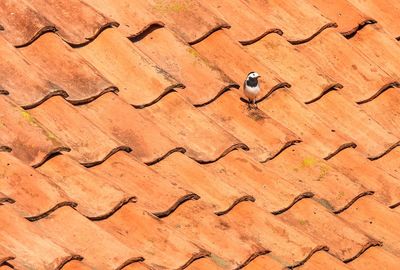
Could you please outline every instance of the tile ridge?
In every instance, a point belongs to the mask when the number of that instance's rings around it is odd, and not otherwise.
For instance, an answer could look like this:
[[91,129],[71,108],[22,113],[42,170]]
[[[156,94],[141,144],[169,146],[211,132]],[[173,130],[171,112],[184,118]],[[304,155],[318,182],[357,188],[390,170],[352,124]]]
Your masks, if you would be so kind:
[[271,214],[275,215],[279,215],[284,213],[290,209],[297,203],[302,200],[305,199],[313,198],[315,195],[314,193],[310,192],[305,192],[295,197],[291,203],[286,207],[282,209],[271,212]]
[[178,199],[173,205],[166,210],[164,211],[151,213],[156,217],[161,219],[167,217],[173,213],[177,208],[186,202],[192,200],[199,200],[200,198],[200,196],[194,193],[191,193],[187,194]]
[[53,32],[51,33],[55,33],[59,30],[53,25],[47,25],[49,26],[45,26],[38,30],[36,32],[29,40],[21,44],[15,45],[13,46],[16,48],[21,48],[26,47],[32,44],[33,43],[43,35],[46,33]]
[[342,32],[341,33],[346,39],[350,39],[356,35],[358,31],[362,30],[365,26],[372,24],[374,24],[378,23],[376,20],[372,19],[365,19],[364,21],[360,22],[357,26],[352,29],[348,31]]
[[368,157],[368,159],[372,161],[377,160],[383,157],[388,154],[393,150],[398,147],[400,147],[400,141],[399,141],[395,143],[388,148],[383,152],[377,155]]
[[225,93],[229,91],[233,88],[235,89],[239,89],[240,88],[239,84],[232,82],[222,88],[216,95],[216,96],[209,100],[203,103],[193,104],[193,106],[198,107],[203,107],[212,103],[218,99],[221,96]]
[[272,28],[267,30],[259,36],[250,40],[243,41],[239,41],[240,44],[244,46],[250,45],[257,42],[262,39],[266,36],[270,34],[277,34],[281,36],[283,35],[283,31],[281,29],[277,28]]
[[60,270],[67,264],[72,261],[81,261],[85,258],[79,255],[72,255],[67,257],[66,257],[62,259],[62,260],[54,270]]
[[271,251],[266,249],[262,249],[258,251],[257,251],[252,254],[242,263],[237,267],[233,269],[235,270],[239,270],[247,266],[248,265],[257,258],[261,256],[267,255],[267,254],[271,253]]
[[146,25],[138,32],[127,37],[131,42],[137,42],[141,40],[149,34],[155,30],[165,27],[165,25],[163,22],[159,21],[153,21]]
[[200,259],[210,257],[211,255],[211,253],[205,250],[200,250],[200,251],[192,255],[192,257],[186,262],[181,266],[176,269],[177,270],[183,270],[190,266],[192,263]]
[[256,200],[253,196],[249,195],[246,195],[236,199],[227,209],[220,211],[215,212],[214,214],[218,216],[220,216],[224,215],[228,213],[237,205],[242,202],[248,201],[251,202],[255,202]]
[[109,28],[111,28],[115,27],[115,28],[119,27],[120,24],[119,23],[115,21],[111,21],[100,26],[95,33],[95,34],[90,37],[86,38],[85,37],[86,41],[85,42],[77,43],[73,43],[64,38],[58,31],[56,32],[62,39],[62,40],[68,44],[73,48],[78,48],[83,47],[89,44],[95,40],[102,32]]
[[339,154],[342,151],[348,148],[353,148],[353,149],[357,147],[357,144],[353,142],[348,142],[350,143],[345,143],[339,146],[336,150],[329,154],[325,157],[323,159],[327,161]]
[[209,30],[201,36],[198,38],[192,41],[188,42],[189,45],[194,45],[198,43],[199,43],[204,40],[215,32],[224,29],[228,29],[232,27],[229,24],[225,23],[220,23],[218,24]]
[[227,155],[231,152],[235,150],[241,149],[245,151],[249,151],[250,149],[246,144],[242,143],[238,143],[234,144],[229,147],[220,154],[217,158],[209,160],[203,160],[197,159],[193,157],[188,156],[197,162],[197,163],[202,164],[208,164],[216,162]]
[[85,37],[86,41],[79,43],[74,43],[65,38],[59,31],[55,25],[48,25],[43,27],[37,31],[36,32],[29,40],[21,44],[15,45],[13,46],[16,48],[21,48],[26,47],[32,44],[33,43],[43,35],[50,32],[57,34],[62,40],[73,48],[76,48],[83,47],[94,41],[103,31],[109,28],[115,27],[119,27],[119,23],[114,21],[111,21],[100,26],[95,33],[95,34],[90,37],[86,38]]
[[14,260],[17,257],[13,256],[7,256],[5,257],[0,257],[0,266],[5,266],[5,265],[9,266],[10,265],[10,261]]
[[174,153],[178,153],[177,152],[184,154],[186,153],[186,149],[182,147],[176,147],[170,150],[166,153],[162,155],[162,156],[155,159],[151,161],[144,162],[147,166],[151,166],[157,164],[157,163],[162,161]]
[[343,212],[349,208],[358,200],[363,197],[367,196],[371,196],[376,192],[372,191],[366,191],[359,194],[355,197],[343,207],[337,210],[334,210],[333,213],[335,214],[339,214]]
[[67,91],[63,90],[56,90],[49,92],[43,97],[39,100],[30,104],[19,106],[26,110],[34,109],[50,99],[57,96],[62,98],[69,103],[75,106],[84,105],[90,103],[94,101],[100,97],[108,93],[112,93],[116,94],[120,91],[119,90],[116,86],[110,86],[108,87],[101,90],[101,91],[94,95],[80,99],[69,99],[69,95]]
[[111,150],[103,159],[96,161],[87,162],[79,163],[82,165],[87,168],[90,168],[101,164],[104,162],[116,153],[120,151],[127,152],[125,153],[130,153],[132,150],[132,148],[128,146],[122,145],[123,146],[119,146]]
[[400,88],[400,82],[396,81],[392,82],[391,82],[387,84],[386,84],[380,88],[377,92],[370,97],[366,99],[355,102],[360,105],[361,105],[372,101],[378,97],[386,91],[392,88]]
[[119,210],[127,204],[130,203],[135,203],[137,202],[137,198],[135,196],[131,196],[122,199],[110,210],[108,212],[101,215],[95,216],[89,216],[83,215],[87,218],[92,221],[99,221],[107,219],[113,215]]
[[139,104],[135,105],[136,104],[130,104],[136,109],[143,109],[145,108],[153,105],[160,101],[161,99],[171,93],[177,92],[177,88],[181,89],[185,89],[186,87],[184,84],[180,83],[176,83],[165,88],[161,94],[158,97],[151,101],[147,103],[143,104]]
[[310,260],[313,255],[318,252],[323,251],[327,252],[329,251],[329,247],[320,245],[310,251],[309,253],[303,260],[299,261],[292,265],[288,266],[287,266],[283,269],[291,270],[295,268],[299,267],[303,265],[309,260]]
[[49,160],[56,156],[60,155],[63,152],[69,152],[72,150],[68,147],[63,146],[59,147],[58,147],[52,150],[43,157],[42,160],[35,164],[31,165],[31,167],[36,168],[40,167],[41,166]]
[[369,248],[374,247],[379,247],[383,246],[383,242],[375,240],[371,240],[366,244],[365,244],[357,254],[349,258],[343,260],[344,263],[349,263],[353,261],[359,257],[369,249]]
[[331,23],[328,23],[323,26],[313,34],[309,37],[304,39],[296,40],[287,40],[290,44],[294,45],[298,45],[306,43],[312,40],[321,33],[325,30],[329,28],[336,28],[339,26],[335,23],[333,22],[329,22]]
[[65,100],[75,106],[88,104],[89,103],[96,100],[97,99],[107,93],[112,93],[116,94],[120,91],[119,90],[116,86],[110,86],[102,90],[96,94],[92,96],[86,98],[74,100],[68,99],[69,98],[65,99]]
[[13,149],[9,147],[4,145],[0,145],[0,152],[11,152],[12,150]]
[[14,204],[16,201],[13,199],[9,197],[0,197],[0,206],[6,203],[10,204]]
[[338,90],[343,88],[344,86],[342,84],[338,83],[334,83],[325,87],[321,93],[316,97],[308,101],[304,102],[306,105],[311,104],[319,100],[328,93],[332,91],[338,91]]
[[43,97],[39,100],[30,104],[25,105],[21,105],[22,108],[26,110],[29,110],[34,108],[40,105],[49,99],[56,96],[59,96],[66,100],[69,96],[67,92],[63,90],[56,90],[48,93]]
[[261,163],[265,163],[274,159],[287,149],[297,144],[302,143],[302,140],[298,139],[294,139],[296,140],[292,140],[285,143],[276,153],[262,161],[259,162]]
[[133,265],[131,264],[142,262],[146,260],[142,257],[134,257],[132,258],[131,258],[126,261],[116,268],[115,270],[121,270],[128,266]]
[[43,213],[33,216],[26,217],[24,218],[31,222],[35,222],[47,217],[54,212],[60,208],[65,207],[70,207],[75,210],[78,204],[76,202],[68,201],[63,201],[65,202],[58,203],[50,209]]

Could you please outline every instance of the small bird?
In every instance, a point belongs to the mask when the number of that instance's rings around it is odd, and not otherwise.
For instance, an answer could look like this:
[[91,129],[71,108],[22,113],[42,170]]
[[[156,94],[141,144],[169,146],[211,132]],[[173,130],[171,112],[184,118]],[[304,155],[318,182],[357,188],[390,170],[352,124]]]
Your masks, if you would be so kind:
[[259,77],[262,77],[256,72],[250,72],[247,76],[246,80],[245,80],[243,89],[245,95],[248,99],[249,103],[248,104],[248,108],[251,109],[251,104],[257,108],[256,99],[260,91],[260,86],[258,80]]

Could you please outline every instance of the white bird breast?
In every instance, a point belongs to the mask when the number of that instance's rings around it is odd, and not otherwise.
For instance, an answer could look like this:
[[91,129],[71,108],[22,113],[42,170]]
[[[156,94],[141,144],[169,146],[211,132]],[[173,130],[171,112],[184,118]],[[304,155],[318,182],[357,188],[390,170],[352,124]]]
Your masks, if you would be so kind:
[[260,87],[258,85],[254,87],[253,87],[246,85],[244,91],[245,95],[249,98],[251,99],[255,99],[257,95],[258,95],[260,91]]

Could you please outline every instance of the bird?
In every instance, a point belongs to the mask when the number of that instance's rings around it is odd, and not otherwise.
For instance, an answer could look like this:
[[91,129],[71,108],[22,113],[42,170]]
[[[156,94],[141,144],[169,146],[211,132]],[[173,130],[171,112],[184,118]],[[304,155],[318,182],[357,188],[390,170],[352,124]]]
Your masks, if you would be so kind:
[[256,72],[253,72],[253,71],[248,74],[246,79],[244,82],[243,90],[245,95],[248,99],[248,108],[251,109],[251,104],[257,108],[256,99],[260,91],[260,86],[258,80],[261,76]]

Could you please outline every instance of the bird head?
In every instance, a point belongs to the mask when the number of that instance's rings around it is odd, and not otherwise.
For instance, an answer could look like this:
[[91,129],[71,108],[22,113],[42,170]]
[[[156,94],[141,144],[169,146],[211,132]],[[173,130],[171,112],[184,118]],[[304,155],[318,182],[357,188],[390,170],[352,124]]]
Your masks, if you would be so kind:
[[252,79],[259,79],[257,78],[262,77],[256,72],[250,72],[247,77],[247,80]]

